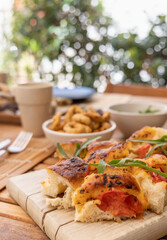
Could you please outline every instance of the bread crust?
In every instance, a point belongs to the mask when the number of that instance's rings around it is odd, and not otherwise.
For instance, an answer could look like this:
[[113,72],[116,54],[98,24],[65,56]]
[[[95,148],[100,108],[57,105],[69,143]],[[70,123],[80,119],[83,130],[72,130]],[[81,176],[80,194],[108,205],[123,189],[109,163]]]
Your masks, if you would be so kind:
[[84,204],[89,201],[94,199],[98,196],[104,192],[111,191],[112,191],[112,187],[122,191],[135,196],[138,198],[141,203],[143,207],[143,209],[147,209],[148,206],[147,201],[138,183],[134,177],[129,173],[115,174],[113,170],[113,174],[109,174],[103,173],[105,174],[92,174],[86,177],[83,184],[78,188],[75,191],[73,195],[73,205]]
[[129,154],[129,149],[131,145],[131,142],[129,142],[122,144],[123,143],[119,143],[109,148],[105,149],[101,149],[97,150],[88,156],[87,155],[87,159],[85,159],[86,162],[91,163],[100,163],[98,162],[102,159],[105,159],[106,162],[108,162],[114,159],[118,159],[127,157]]
[[105,149],[111,147],[116,144],[118,143],[115,141],[101,141],[99,142],[93,142],[88,145],[87,149],[88,153],[90,150],[92,152],[99,149]]
[[148,202],[148,208],[152,211],[158,214],[162,213],[166,202],[167,194],[166,184],[167,184],[165,181],[163,181],[155,183],[154,184],[153,179],[150,172],[144,169],[139,168],[137,167],[133,167],[132,169],[132,173],[139,183],[144,193],[147,198]]
[[[76,145],[77,143],[81,144],[87,139],[73,139],[75,140],[66,141],[68,142],[61,143],[61,146],[66,154],[70,157],[69,158],[73,157],[74,153],[76,149]],[[61,160],[66,158],[60,153],[58,148],[57,147],[55,154],[54,152],[54,157],[58,157],[60,161]]]
[[49,167],[48,169],[55,172],[67,180],[74,189],[80,185],[83,181],[86,176],[88,175],[89,171],[89,166],[85,161],[78,157],[72,157],[72,158],[64,160],[56,164]]

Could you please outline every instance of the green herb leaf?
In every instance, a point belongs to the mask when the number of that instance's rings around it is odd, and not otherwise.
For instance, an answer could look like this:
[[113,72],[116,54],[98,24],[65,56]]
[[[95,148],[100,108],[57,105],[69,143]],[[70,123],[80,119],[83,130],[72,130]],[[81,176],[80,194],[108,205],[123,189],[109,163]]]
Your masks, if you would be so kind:
[[61,143],[57,143],[57,147],[60,153],[67,158],[69,158],[69,157],[64,151],[60,144]]
[[166,143],[167,145],[167,135],[162,136],[160,139],[153,140],[149,140],[135,139],[129,139],[126,141],[131,142],[135,142],[148,143],[152,144],[161,143]]
[[167,135],[165,135],[161,137],[161,140],[163,140],[167,142]]
[[125,158],[123,159],[116,159],[107,163],[106,163],[103,158],[103,160],[100,160],[99,164],[95,164],[89,163],[89,165],[93,166],[97,166],[98,168],[98,173],[104,173],[106,166],[117,167],[135,167],[133,166],[143,168],[149,171],[154,172],[160,175],[165,177],[166,178],[167,178],[167,174],[160,171],[160,170],[153,168],[150,167],[146,165],[146,163],[137,159],[136,160],[132,159]]
[[75,157],[77,152],[80,148],[80,144],[78,143],[76,143],[76,150],[74,154]]
[[152,105],[151,107],[151,105],[149,106],[144,110],[142,111],[137,111],[141,114],[145,114],[154,113],[161,111],[159,109],[153,110],[151,110]]
[[162,136],[160,139],[152,140],[147,140],[133,139],[129,139],[126,141],[131,142],[136,142],[141,143],[139,142],[144,143],[155,144],[149,151],[146,156],[146,158],[150,157],[151,153],[156,149],[159,147],[160,147],[163,153],[167,156],[167,151],[166,151],[161,147],[167,145],[167,135]]
[[167,155],[167,151],[163,148],[161,147],[163,146],[160,147],[162,152],[166,155]]
[[92,139],[87,139],[84,143],[80,145],[80,149],[79,147],[74,154],[74,156],[79,156],[80,152],[87,147],[88,144],[92,143],[92,142],[97,140],[101,138],[99,135],[98,137],[90,138]]
[[[151,153],[156,149],[159,147],[166,145],[167,145],[167,143],[161,143],[157,144],[150,149],[146,156],[146,158],[150,157]],[[165,153],[165,155],[166,155],[166,154]]]
[[101,159],[98,165],[97,172],[100,173],[104,173],[105,169],[107,165],[107,164],[104,159]]

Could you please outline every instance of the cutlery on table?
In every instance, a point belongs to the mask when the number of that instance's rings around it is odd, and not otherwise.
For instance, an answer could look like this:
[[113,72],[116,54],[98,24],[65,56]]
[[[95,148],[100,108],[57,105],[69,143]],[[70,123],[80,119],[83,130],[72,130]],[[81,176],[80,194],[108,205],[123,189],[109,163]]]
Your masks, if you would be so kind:
[[[1,142],[0,143],[0,161],[3,161],[7,156],[9,151],[9,153],[18,153],[24,150],[28,144],[31,139],[33,134],[30,132],[21,131],[20,133],[11,145],[9,145],[11,141],[10,139],[7,139]],[[7,150],[6,150],[2,148],[6,148],[7,146]]]
[[29,132],[21,131],[20,133],[14,141],[7,149],[10,153],[18,153],[24,150],[28,144],[32,137],[33,133]]
[[11,142],[11,139],[7,139],[0,142],[0,150],[3,149],[7,148]]

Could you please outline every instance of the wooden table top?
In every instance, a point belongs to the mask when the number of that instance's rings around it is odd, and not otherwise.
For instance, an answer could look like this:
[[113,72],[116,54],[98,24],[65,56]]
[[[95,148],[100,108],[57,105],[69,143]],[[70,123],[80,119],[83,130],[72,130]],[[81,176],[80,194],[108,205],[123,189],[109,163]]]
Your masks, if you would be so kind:
[[[0,191],[0,239],[8,240],[12,239],[13,240],[18,240],[22,239],[23,240],[44,240],[48,238],[40,229],[36,224],[9,195],[6,189]],[[95,94],[90,102],[88,101],[84,104],[98,108],[107,109],[111,104],[118,103],[139,101],[160,102],[167,104],[167,98],[138,97],[124,94]],[[0,141],[9,138],[14,139],[23,128],[20,126],[5,124],[0,124]],[[54,163],[54,159],[51,157],[46,159],[41,163],[35,166],[31,171],[34,171],[45,168],[50,165]],[[117,129],[112,138],[119,139],[123,137],[122,133]],[[56,110],[61,111],[67,107],[61,107]],[[166,235],[163,239],[167,239]]]

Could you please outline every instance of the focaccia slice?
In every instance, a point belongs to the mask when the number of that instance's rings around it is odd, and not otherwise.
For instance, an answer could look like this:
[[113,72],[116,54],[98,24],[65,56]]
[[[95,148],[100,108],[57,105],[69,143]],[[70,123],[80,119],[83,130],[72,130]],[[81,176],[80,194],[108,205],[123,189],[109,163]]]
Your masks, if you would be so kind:
[[[161,214],[167,202],[167,178],[164,177],[153,172],[150,172],[144,169],[136,167],[131,168],[133,174],[140,184],[142,189],[148,200],[149,208],[152,211],[158,214]],[[158,169],[162,171],[163,172],[167,173],[167,159],[164,155],[156,154],[155,154],[151,156],[151,157],[144,160],[147,164],[150,167]]]
[[[143,140],[153,140],[158,139],[165,135],[167,135],[167,130],[163,128],[161,128],[145,126],[141,129],[132,134],[132,136],[128,139],[130,140],[134,140],[132,139],[138,140],[136,139]],[[147,143],[141,143],[131,142],[131,147],[129,150],[130,152],[128,157],[133,158],[137,158],[137,157],[141,158],[145,158],[147,152],[151,149],[151,145]],[[162,153],[161,149],[159,148],[152,153]]]
[[117,142],[113,140],[111,141],[98,141],[90,143],[87,147],[87,152],[85,158],[84,158],[85,160],[89,158],[90,156],[91,155],[96,151],[100,149],[107,149],[112,147],[117,144]]
[[101,174],[94,174],[88,175],[85,179],[83,184],[75,190],[72,197],[72,201],[75,208],[75,221],[86,222],[94,222],[104,220],[113,220],[113,219],[118,221],[123,218],[135,217],[142,213],[148,207],[147,200],[144,195],[143,192],[135,178],[129,173],[125,173],[119,169],[111,168],[107,169],[107,173]]
[[[119,143],[109,148],[105,149],[99,149],[95,151],[89,155],[88,154],[86,159],[85,157],[85,161],[88,163],[92,163],[94,164],[99,163],[100,160],[103,159],[106,161],[104,162],[109,162],[114,159],[118,159],[125,158],[129,155],[129,149],[131,146],[131,142],[127,142],[125,143]],[[95,167],[91,166],[91,170],[95,169]]]
[[[74,154],[76,150],[76,145],[77,143],[81,144],[85,141],[87,140],[85,139],[74,139],[63,143],[61,143],[61,146],[64,151],[68,156],[69,158],[73,157]],[[60,160],[61,160],[65,159],[64,155],[61,154],[58,148],[56,148],[56,152],[54,153],[54,157],[56,157]]]
[[[84,180],[85,176],[89,175],[89,167],[87,163],[85,163],[85,161],[78,157],[73,157],[73,158],[65,160],[63,160],[60,162],[52,166],[47,168],[48,178],[49,179],[47,179],[41,183],[43,192],[44,194],[49,196],[53,198],[47,198],[47,203],[55,207],[61,208],[65,208],[66,209],[71,207],[72,205],[72,200],[71,196],[74,190],[80,185],[81,185]],[[59,197],[58,194],[63,194],[63,197]]]

